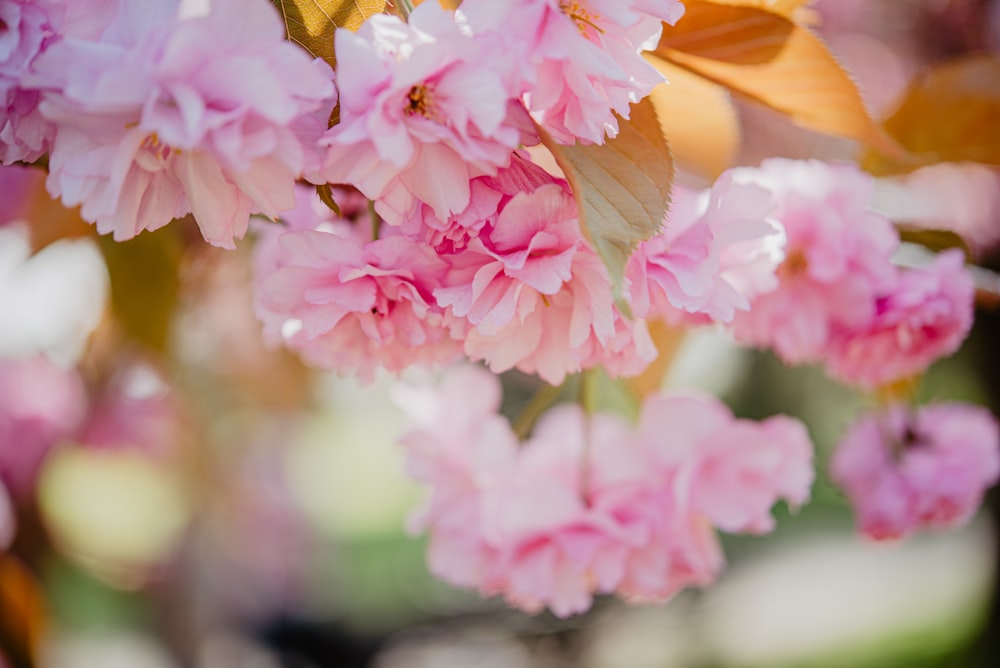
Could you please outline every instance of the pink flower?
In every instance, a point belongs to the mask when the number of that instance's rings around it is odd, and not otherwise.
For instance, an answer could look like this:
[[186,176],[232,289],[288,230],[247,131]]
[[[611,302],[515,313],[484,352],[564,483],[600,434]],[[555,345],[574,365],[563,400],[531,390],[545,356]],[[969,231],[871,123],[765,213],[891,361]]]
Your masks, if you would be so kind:
[[668,397],[653,395],[643,405],[639,428],[640,437],[662,466],[676,470],[675,490],[688,508],[726,532],[766,533],[773,529],[774,521],[769,510],[780,497],[796,508],[808,500],[813,479],[812,446],[806,429],[800,422],[785,416],[775,416],[761,422],[736,419],[725,405],[711,397]]
[[564,617],[586,611],[590,606],[594,592],[612,592],[622,574],[626,548],[630,542],[639,542],[649,535],[617,522],[612,515],[589,504],[587,443],[600,439],[619,444],[628,427],[623,420],[609,416],[600,416],[603,429],[590,424],[578,406],[560,406],[548,412],[536,426],[534,434],[519,450],[516,470],[512,477],[485,493],[483,503],[487,511],[485,535],[500,548],[495,571],[485,584],[486,591],[503,592],[507,601],[533,613],[548,605],[555,615]]
[[[576,205],[564,181],[541,181],[531,172],[526,170],[527,184],[532,190],[501,198],[502,206],[493,223],[484,226],[462,251],[450,257],[452,268],[446,284],[433,293],[440,307],[448,309],[457,335],[464,339],[465,353],[474,360],[485,359],[496,373],[515,367],[527,373],[537,373],[550,383],[559,384],[567,373],[580,370],[585,362],[600,364],[600,350],[616,330],[608,277],[596,253],[587,247],[580,233]],[[630,343],[625,325],[618,340],[619,352]],[[502,184],[499,177],[495,187],[505,192],[511,184]]]
[[84,417],[86,400],[83,384],[75,371],[60,368],[41,356],[28,358],[0,360],[0,481],[17,497],[31,492],[41,464],[51,448],[62,440],[71,436]]
[[942,252],[929,267],[900,271],[889,291],[878,296],[874,318],[857,329],[845,332],[831,349],[827,362],[831,374],[843,381],[869,389],[918,375],[936,360],[957,351],[972,326],[975,288],[972,278],[965,270],[962,252],[958,250]]
[[475,42],[455,22],[454,15],[434,3],[424,3],[411,14],[408,24],[393,16],[376,15],[367,20],[356,33],[341,29],[335,35],[340,95],[340,122],[327,132],[322,142],[329,147],[322,175],[328,182],[354,185],[371,199],[387,198],[389,205],[379,207],[380,213],[392,224],[400,223],[399,217],[426,203],[442,221],[464,210],[470,202],[470,180],[477,176],[496,173],[496,169],[509,163],[512,150],[521,142],[521,132],[511,115],[519,112],[501,79],[484,60]]
[[856,514],[859,531],[877,540],[900,538],[920,528],[951,529],[966,523],[980,505],[985,490],[997,482],[1000,472],[1000,428],[992,414],[980,407],[955,403],[931,404],[915,410],[896,405],[881,413],[864,416],[852,426],[842,440],[831,461],[831,476],[844,491]]
[[778,269],[780,287],[755,299],[750,311],[737,313],[732,325],[737,338],[753,345],[772,347],[789,364],[819,361],[827,351],[838,332],[861,326],[874,316],[876,298],[893,276],[890,258],[898,243],[898,236],[890,222],[869,209],[873,180],[853,165],[779,159],[765,160],[759,169],[733,169],[735,182],[756,184],[773,191],[777,207],[774,216],[784,227],[787,238],[785,258]]
[[532,613],[547,607],[560,617],[586,611],[597,593],[615,593],[634,600],[664,600],[686,586],[704,586],[714,581],[724,562],[714,527],[763,533],[773,527],[769,509],[780,495],[796,504],[806,500],[812,478],[810,446],[802,424],[779,416],[759,425],[734,419],[722,405],[705,400],[651,399],[645,406],[638,431],[621,417],[605,414],[586,415],[578,405],[558,405],[540,418],[530,438],[519,446],[507,422],[496,414],[499,404],[499,381],[478,368],[449,372],[438,391],[410,394],[405,401],[416,426],[402,438],[413,476],[431,486],[428,500],[418,516],[418,526],[430,532],[429,560],[433,571],[448,581],[491,595],[503,595],[508,602]]
[[115,374],[95,402],[77,438],[80,444],[99,449],[132,449],[156,457],[163,457],[177,451],[186,435],[183,424],[178,398],[166,384],[158,371],[146,364],[135,364]]
[[320,61],[311,61],[303,51],[285,40],[283,27],[274,9],[263,1],[214,0],[210,5],[175,1],[139,6],[124,5],[98,43],[68,36],[37,57],[31,84],[45,89],[40,110],[57,127],[50,157],[49,191],[68,205],[82,204],[82,217],[97,223],[98,231],[124,241],[145,229],[157,229],[175,218],[192,212],[208,242],[228,248],[246,232],[250,213],[259,212],[272,217],[294,205],[293,186],[306,164],[304,149],[292,126],[305,114],[333,103],[329,69]]
[[488,333],[476,326],[468,331],[464,343],[465,353],[473,360],[485,360],[493,371],[498,373],[513,368],[538,375],[552,385],[560,385],[566,374],[582,370],[586,361],[595,362],[599,357],[593,348],[605,345],[615,333],[615,317],[609,280],[603,264],[594,251],[582,245],[574,255],[570,270],[571,278],[554,294],[546,295],[533,289],[522,289],[516,298],[515,317],[494,332]]
[[451,361],[459,352],[443,324],[443,313],[433,304],[432,291],[440,285],[449,267],[430,248],[400,236],[391,236],[367,243],[335,231],[288,231],[281,236],[276,270],[258,278],[258,314],[265,318],[265,326],[282,332],[286,344],[301,351],[307,361],[321,367],[346,373],[355,368],[362,378],[370,380],[376,366],[397,372],[415,363]]
[[437,289],[435,296],[442,307],[450,307],[455,316],[466,318],[484,334],[492,335],[516,316],[522,291],[532,291],[544,295],[554,295],[572,278],[571,267],[573,258],[582,240],[578,226],[576,205],[572,195],[560,184],[543,185],[533,192],[518,194],[509,201],[497,219],[495,226],[472,239],[465,253],[478,255],[481,260],[472,277],[457,286]]
[[411,515],[408,525],[413,532],[429,529],[431,533],[428,554],[429,568],[437,576],[458,586],[477,587],[483,582],[496,557],[496,549],[485,541],[481,497],[485,489],[499,484],[512,473],[517,451],[517,440],[505,418],[498,414],[501,399],[499,382],[495,377],[474,366],[462,366],[449,370],[436,389],[399,387],[395,398],[408,415],[413,426],[399,441],[406,451],[408,472],[417,480],[430,485],[428,496],[422,506]]
[[[565,184],[564,180],[558,179],[533,163],[525,152],[514,152],[509,166],[499,168],[496,174],[476,177],[469,182],[470,196],[469,203],[466,208],[444,220],[439,219],[429,205],[423,204],[408,214],[403,210],[392,215],[400,220],[400,230],[408,236],[419,239],[433,246],[439,253],[455,254],[465,250],[471,240],[479,235],[484,228],[496,226],[498,215],[512,198],[523,193],[530,193],[547,184]],[[381,211],[388,205],[386,197],[379,201]]]
[[592,330],[580,353],[581,368],[588,369],[600,366],[613,378],[638,376],[657,358],[658,351],[648,329],[647,321],[641,318],[634,317],[630,319],[623,316],[616,306],[613,311],[613,333],[602,342]]
[[682,320],[697,323],[709,319],[721,322],[730,322],[737,310],[747,311],[753,298],[776,287],[775,267],[781,260],[779,249],[783,242],[783,233],[768,217],[773,205],[769,191],[754,185],[734,183],[732,171],[720,177],[709,191],[702,193],[675,185],[671,210],[659,235],[641,244],[629,262],[626,272],[631,284],[629,295],[635,313],[651,318],[664,318],[672,322]]
[[674,0],[585,0],[570,2],[559,0],[517,0],[500,3],[487,0],[466,0],[459,11],[476,37],[500,64],[507,62],[504,72],[509,87],[523,94],[523,100],[534,118],[560,143],[573,143],[577,138],[589,143],[603,143],[605,136],[617,136],[618,124],[614,114],[628,119],[630,104],[646,96],[664,78],[641,57],[641,51],[654,48],[660,37],[663,21],[673,24],[683,15],[684,5]]
[[39,97],[37,91],[22,88],[22,79],[36,57],[55,38],[55,25],[58,21],[59,6],[56,2],[21,0],[5,0],[0,6],[0,104],[0,164],[7,165],[17,161],[34,162],[47,151],[53,128],[37,113]]
[[0,166],[0,202],[3,202],[3,209],[0,213],[0,227],[12,222],[25,219],[28,214],[32,197],[42,192],[41,187],[45,177],[44,172],[39,169],[17,166]]

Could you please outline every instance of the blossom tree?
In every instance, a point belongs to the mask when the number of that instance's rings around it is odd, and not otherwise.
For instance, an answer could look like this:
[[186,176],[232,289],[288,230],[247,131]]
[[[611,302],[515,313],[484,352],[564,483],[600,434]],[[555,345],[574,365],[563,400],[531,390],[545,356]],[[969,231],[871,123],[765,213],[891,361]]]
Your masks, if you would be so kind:
[[[989,410],[953,401],[917,405],[915,386],[931,364],[958,351],[973,326],[977,288],[966,243],[955,233],[915,235],[875,209],[875,178],[957,158],[996,164],[1000,154],[976,152],[978,124],[998,107],[969,93],[969,113],[950,122],[955,136],[929,130],[934,113],[907,111],[930,103],[919,82],[895,118],[881,125],[868,112],[853,82],[807,24],[802,0],[466,0],[460,3],[315,0],[5,0],[0,11],[0,187],[5,203],[0,225],[34,217],[45,191],[88,224],[46,231],[46,220],[31,220],[33,239],[97,233],[111,273],[115,318],[125,337],[163,351],[178,269],[165,245],[129,260],[127,240],[160,239],[152,231],[185,226],[184,244],[253,248],[253,307],[267,345],[291,350],[309,367],[371,380],[385,373],[423,379],[398,390],[411,425],[400,441],[412,477],[427,488],[409,528],[429,534],[428,565],[436,577],[531,612],[582,613],[603,593],[634,602],[666,600],[686,587],[709,587],[726,562],[716,533],[768,534],[779,499],[794,509],[808,503],[817,463],[806,424],[783,414],[756,421],[738,417],[715,396],[662,391],[662,380],[685,333],[712,326],[746,346],[768,349],[788,365],[813,364],[872,399],[872,408],[845,433],[829,469],[858,515],[858,531],[878,541],[967,523],[1000,475],[1000,430]],[[114,399],[136,371],[95,342],[89,366],[61,368],[45,357],[0,360],[0,548],[15,539],[15,514],[49,448],[70,437],[101,448],[171,421],[175,405],[144,394]],[[806,128],[854,142],[857,161],[770,157],[759,164],[705,169],[705,155],[691,156],[674,116],[687,102],[669,83],[679,73],[764,105]],[[513,370],[539,378],[537,397],[514,423],[501,414],[501,373]],[[166,288],[141,284],[129,268],[168,257]],[[630,414],[600,400],[600,387],[623,388]],[[938,254],[916,263],[901,263],[900,248],[925,245]],[[964,64],[1000,82],[996,61]],[[941,90],[957,83],[938,72]]]

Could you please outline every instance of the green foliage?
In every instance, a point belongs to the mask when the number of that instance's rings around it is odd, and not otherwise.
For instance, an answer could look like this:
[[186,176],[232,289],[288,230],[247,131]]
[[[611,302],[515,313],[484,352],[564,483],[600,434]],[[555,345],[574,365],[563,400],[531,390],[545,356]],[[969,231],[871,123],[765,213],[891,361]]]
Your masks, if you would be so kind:
[[183,249],[177,227],[174,223],[151,233],[147,231],[128,241],[117,242],[107,235],[98,238],[110,278],[112,312],[125,334],[159,351],[166,351],[172,317],[177,304],[179,283],[178,271]]
[[[648,98],[632,106],[629,120],[619,120],[620,130],[618,136],[602,145],[561,146],[546,138],[546,144],[565,173],[578,202],[581,228],[608,268],[616,298],[620,297],[626,263],[638,243],[656,235],[668,210],[674,173],[673,160],[654,108]],[[627,306],[619,299],[619,308],[627,312]]]

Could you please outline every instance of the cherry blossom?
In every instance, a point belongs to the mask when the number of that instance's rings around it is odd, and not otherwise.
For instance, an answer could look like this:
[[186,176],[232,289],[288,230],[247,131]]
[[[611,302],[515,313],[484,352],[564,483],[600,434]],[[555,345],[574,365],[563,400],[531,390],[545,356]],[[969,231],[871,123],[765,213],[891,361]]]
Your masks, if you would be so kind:
[[427,247],[397,234],[366,243],[337,231],[293,230],[280,236],[276,270],[260,279],[258,315],[266,318],[265,326],[280,332],[287,344],[300,350],[307,361],[315,365],[344,372],[356,369],[361,378],[372,379],[376,366],[397,372],[419,361],[436,362],[452,360],[460,351],[444,326],[443,312],[435,306],[431,295],[447,273],[448,265]]
[[500,401],[498,380],[484,371],[467,367],[448,372],[439,389],[407,390],[403,398],[414,425],[402,438],[414,477],[430,486],[428,499],[411,527],[431,533],[428,558],[432,571],[455,585],[476,588],[485,595],[502,595],[510,603],[532,613],[547,607],[558,617],[587,611],[596,593],[616,593],[633,600],[664,600],[685,587],[711,584],[725,563],[714,529],[762,533],[774,528],[769,509],[780,496],[796,506],[807,499],[812,478],[811,447],[803,425],[781,415],[759,424],[735,419],[722,404],[710,399],[651,397],[644,405],[637,430],[622,417],[604,413],[587,414],[577,405],[560,405],[543,414],[529,438],[519,445],[507,421],[496,414]]
[[876,310],[875,298],[894,277],[890,259],[898,244],[898,236],[890,222],[870,209],[873,180],[854,165],[780,159],[765,160],[759,168],[744,168],[732,170],[736,183],[752,183],[768,189],[774,194],[776,206],[773,216],[784,228],[786,239],[785,257],[778,268],[780,283],[777,289],[757,297],[749,311],[736,313],[732,328],[738,339],[757,346],[769,346],[788,363],[819,362],[838,332],[858,327],[870,321]]
[[515,0],[501,3],[488,0],[469,0],[461,5],[460,12],[486,51],[496,53],[506,64],[501,66],[510,88],[516,90],[535,119],[560,143],[572,143],[577,139],[592,143],[603,143],[606,136],[615,137],[618,131],[617,116],[629,118],[629,104],[645,97],[654,86],[664,80],[661,74],[641,57],[641,52],[655,47],[661,35],[662,22],[673,24],[683,15],[684,5],[674,0],[652,2],[645,0],[583,0],[576,2],[557,0]]
[[665,220],[660,234],[640,244],[627,265],[626,275],[631,283],[629,297],[634,311],[649,318],[660,317],[669,321],[696,324],[706,321],[730,322],[737,311],[748,311],[752,299],[777,287],[775,268],[781,261],[784,236],[780,228],[769,216],[773,206],[771,192],[756,185],[736,183],[730,171],[719,178],[709,191],[701,192],[676,184],[673,189],[671,210]]
[[263,0],[217,0],[209,4],[170,1],[147,6],[124,4],[98,42],[67,36],[38,56],[29,83],[43,92],[40,112],[57,127],[50,157],[49,191],[68,205],[82,205],[82,216],[119,240],[129,239],[145,229],[157,229],[175,218],[192,212],[208,242],[228,248],[246,232],[250,213],[260,212],[273,217],[294,204],[293,185],[305,166],[304,150],[292,126],[302,115],[333,104],[329,69],[284,39],[283,27],[272,6]]
[[34,162],[48,150],[53,128],[37,113],[39,92],[21,87],[21,80],[36,57],[56,37],[55,25],[58,21],[59,2],[11,0],[0,5],[0,105],[0,164],[7,165],[17,161]]
[[373,200],[386,199],[387,205],[377,204],[380,212],[390,223],[399,224],[401,214],[409,214],[425,203],[441,221],[463,211],[470,204],[470,179],[495,172],[498,167],[507,165],[522,136],[516,117],[519,110],[500,77],[485,64],[483,55],[474,41],[459,28],[452,13],[429,1],[414,10],[407,24],[395,16],[373,16],[355,33],[343,29],[336,33],[336,48],[340,64],[337,78],[340,97],[340,121],[324,135],[322,143],[329,147],[321,174],[327,182],[352,184]]
[[86,410],[86,397],[82,382],[75,371],[63,369],[42,356],[23,358],[0,359],[0,482],[5,483],[12,494],[18,496],[30,493],[42,462],[52,447],[73,434],[84,418]]
[[912,409],[897,404],[883,411],[863,416],[853,424],[841,441],[831,461],[831,475],[844,492],[856,512],[858,531],[876,540],[901,538],[921,528],[948,529],[967,523],[980,504],[985,490],[997,482],[1000,472],[1000,429],[994,416],[982,407],[957,403],[940,403]]
[[831,374],[841,380],[869,389],[899,381],[920,374],[934,361],[958,350],[972,326],[975,288],[971,276],[965,271],[962,252],[957,249],[940,253],[931,265],[923,268],[900,270],[890,290],[878,296],[874,317],[859,328],[847,332],[832,346],[827,362]]

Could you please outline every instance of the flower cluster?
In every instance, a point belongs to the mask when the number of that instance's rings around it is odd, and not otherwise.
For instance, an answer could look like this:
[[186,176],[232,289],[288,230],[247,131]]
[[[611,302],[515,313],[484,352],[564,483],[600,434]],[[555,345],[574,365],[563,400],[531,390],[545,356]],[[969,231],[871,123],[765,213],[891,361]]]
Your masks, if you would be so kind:
[[[26,215],[34,174],[18,163],[45,162],[47,191],[119,241],[190,215],[208,243],[231,249],[254,223],[255,310],[268,342],[289,346],[313,366],[372,379],[379,368],[396,373],[416,364],[481,361],[495,373],[516,369],[558,386],[568,375],[601,366],[613,377],[639,375],[659,354],[648,325],[726,327],[741,343],[770,348],[788,364],[823,364],[832,377],[867,391],[897,386],[958,349],[972,326],[974,287],[959,250],[943,252],[925,266],[904,269],[892,263],[901,239],[889,220],[871,210],[872,180],[854,165],[780,159],[726,171],[704,191],[676,185],[661,229],[638,246],[615,281],[581,228],[580,180],[551,165],[545,152],[598,151],[621,132],[632,110],[664,78],[643,57],[685,13],[679,0],[466,0],[452,12],[429,0],[403,18],[382,13],[334,36],[335,68],[286,40],[283,23],[268,0],[6,0],[0,7],[0,192],[7,204],[0,226]],[[465,367],[448,375],[438,391],[412,392],[405,400],[416,424],[403,439],[413,475],[430,486],[429,500],[413,525],[430,533],[430,566],[441,577],[533,611],[547,606],[560,616],[584,611],[597,593],[656,600],[713,581],[724,563],[715,531],[763,533],[774,527],[770,509],[779,498],[796,507],[806,501],[813,475],[808,434],[799,422],[781,415],[759,423],[739,419],[713,398],[648,396],[635,426],[618,417],[562,405],[545,413],[523,444],[499,412],[499,381],[484,371]],[[985,412],[956,404],[918,409],[896,406],[856,424],[833,459],[833,474],[858,510],[861,530],[878,538],[902,536],[922,526],[953,526],[968,519],[1000,468],[997,422]],[[79,377],[32,360],[0,365],[0,447],[0,470],[0,548],[11,540],[11,506],[50,446],[71,434],[96,447],[120,447],[154,431],[164,437],[148,447],[163,450],[178,409],[148,374],[128,372],[109,380],[88,414]]]
[[431,487],[425,506],[412,520],[412,529],[430,531],[429,563],[433,572],[447,581],[491,595],[502,594],[509,602],[531,612],[546,607],[563,617],[589,609],[594,594],[614,592],[629,599],[663,600],[685,587],[711,584],[724,562],[714,530],[761,534],[774,528],[770,508],[780,498],[795,507],[807,501],[812,480],[812,449],[806,429],[797,421],[780,415],[758,423],[734,418],[726,407],[712,398],[653,396],[644,404],[637,428],[611,413],[586,416],[578,406],[560,406],[545,414],[528,440],[520,444],[506,419],[497,414],[500,400],[498,380],[482,370],[466,366],[449,373],[437,390],[412,390],[400,398],[413,417],[414,427],[402,437],[412,475]]
[[775,215],[785,234],[784,257],[777,269],[777,286],[754,300],[752,308],[736,313],[732,328],[739,341],[770,347],[787,363],[825,363],[832,377],[869,390],[919,376],[934,361],[958,350],[973,321],[974,284],[959,250],[944,252],[929,266],[902,270],[890,261],[899,244],[899,236],[889,220],[871,210],[872,179],[851,165],[771,159],[756,169],[733,169],[735,181],[764,187],[774,194]]
[[[170,0],[147,5],[50,0],[44,3],[25,3],[15,22],[8,22],[7,37],[17,32],[26,52],[18,61],[19,77],[12,81],[4,122],[17,130],[5,144],[4,164],[49,153],[48,191],[68,205],[81,205],[83,217],[120,240],[163,226],[175,218],[193,214],[208,242],[228,248],[245,233],[251,212],[274,216],[293,205],[293,185],[306,166],[306,153],[313,148],[295,132],[311,112],[332,107],[334,92],[329,68],[285,40],[282,26],[268,2]],[[84,5],[92,5],[97,16],[84,17]]]
[[1000,479],[1000,429],[995,418],[985,409],[964,404],[930,404],[915,411],[897,404],[884,411],[864,416],[854,424],[844,437],[831,463],[831,473],[856,510],[859,531],[875,539],[901,538],[919,528],[946,529],[962,525],[969,520],[981,503],[984,491]]

